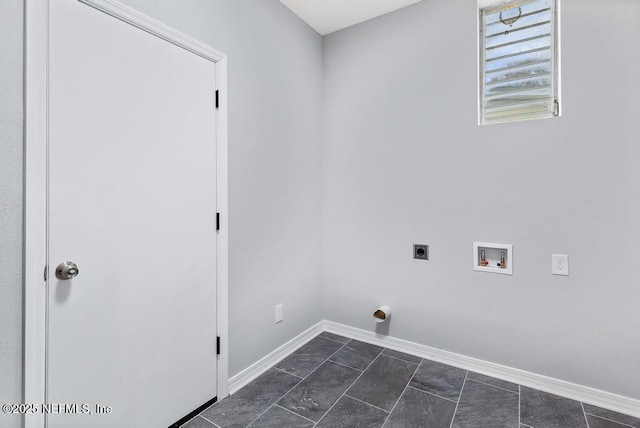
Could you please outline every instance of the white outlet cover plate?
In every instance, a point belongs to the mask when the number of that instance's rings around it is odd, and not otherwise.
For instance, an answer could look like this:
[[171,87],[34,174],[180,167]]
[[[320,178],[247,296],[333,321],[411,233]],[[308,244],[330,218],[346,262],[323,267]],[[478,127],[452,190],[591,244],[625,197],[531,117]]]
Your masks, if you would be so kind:
[[275,317],[275,322],[278,323],[283,321],[283,304],[278,304],[277,306],[276,304]]
[[552,275],[558,275],[569,276],[569,268],[568,255],[558,254],[552,254],[551,261],[552,259]]

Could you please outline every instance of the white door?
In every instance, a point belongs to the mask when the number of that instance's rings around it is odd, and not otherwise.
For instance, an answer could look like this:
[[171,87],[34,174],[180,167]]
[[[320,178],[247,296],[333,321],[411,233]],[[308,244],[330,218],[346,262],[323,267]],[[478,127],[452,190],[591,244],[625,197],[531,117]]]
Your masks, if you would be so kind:
[[[215,98],[216,64],[76,0],[52,0],[50,5],[49,132],[49,256],[47,362],[47,403],[72,405],[54,408],[47,418],[49,427],[166,427],[216,396],[216,121]],[[80,273],[71,280],[56,279],[56,267],[67,260],[76,263]]]

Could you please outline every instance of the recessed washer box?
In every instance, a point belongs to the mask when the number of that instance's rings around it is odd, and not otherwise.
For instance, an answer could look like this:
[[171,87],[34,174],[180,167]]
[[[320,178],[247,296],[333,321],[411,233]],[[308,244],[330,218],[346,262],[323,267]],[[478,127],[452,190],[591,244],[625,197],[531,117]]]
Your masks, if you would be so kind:
[[473,269],[477,271],[501,274],[512,275],[513,259],[512,244],[504,244],[481,242],[473,242]]

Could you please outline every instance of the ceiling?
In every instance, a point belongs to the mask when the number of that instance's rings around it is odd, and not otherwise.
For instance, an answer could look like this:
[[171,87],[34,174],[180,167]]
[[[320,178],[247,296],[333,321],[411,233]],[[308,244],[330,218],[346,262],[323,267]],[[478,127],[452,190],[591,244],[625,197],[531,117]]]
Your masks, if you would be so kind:
[[315,30],[323,36],[396,10],[417,3],[422,0],[279,0],[283,4]]

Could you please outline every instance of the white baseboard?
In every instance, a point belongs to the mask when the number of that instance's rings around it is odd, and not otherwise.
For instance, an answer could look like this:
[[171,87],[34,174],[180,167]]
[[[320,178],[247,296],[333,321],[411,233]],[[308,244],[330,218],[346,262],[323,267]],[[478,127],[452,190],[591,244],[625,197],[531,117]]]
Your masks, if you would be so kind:
[[229,379],[229,393],[233,394],[268,370],[281,360],[285,358],[319,334],[324,331],[324,321],[319,322],[267,355]]
[[588,387],[501,365],[388,336],[381,335],[368,331],[325,320],[318,323],[231,378],[229,382],[229,392],[233,394],[313,338],[324,331],[413,355],[457,367],[554,394],[560,396],[632,416],[640,418],[640,400],[614,394]]
[[571,399],[636,417],[640,417],[640,400],[635,399],[548,377],[450,352],[404,340],[382,335],[337,323],[329,321],[324,321],[323,330],[329,332],[398,351],[418,356],[425,359],[441,362],[453,366],[483,374]]

